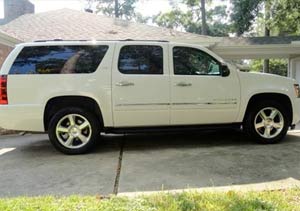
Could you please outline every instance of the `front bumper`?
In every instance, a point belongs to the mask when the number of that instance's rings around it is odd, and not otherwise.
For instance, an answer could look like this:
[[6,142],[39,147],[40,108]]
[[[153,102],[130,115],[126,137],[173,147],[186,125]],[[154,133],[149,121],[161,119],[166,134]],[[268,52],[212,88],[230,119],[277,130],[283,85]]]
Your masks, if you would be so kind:
[[300,119],[300,98],[296,98],[293,103],[293,118],[292,125],[297,125],[295,124],[299,123]]

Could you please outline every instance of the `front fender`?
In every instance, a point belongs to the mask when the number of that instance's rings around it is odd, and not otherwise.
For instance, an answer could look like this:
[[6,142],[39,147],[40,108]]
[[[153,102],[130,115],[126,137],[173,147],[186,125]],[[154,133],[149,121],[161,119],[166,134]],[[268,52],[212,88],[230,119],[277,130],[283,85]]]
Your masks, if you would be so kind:
[[291,79],[275,75],[268,74],[252,73],[247,73],[241,72],[239,73],[241,84],[241,105],[239,114],[236,122],[242,122],[244,118],[247,108],[251,98],[259,94],[279,94],[287,96],[290,100],[292,105],[292,110],[294,110],[294,100],[295,96],[293,84],[295,82]]

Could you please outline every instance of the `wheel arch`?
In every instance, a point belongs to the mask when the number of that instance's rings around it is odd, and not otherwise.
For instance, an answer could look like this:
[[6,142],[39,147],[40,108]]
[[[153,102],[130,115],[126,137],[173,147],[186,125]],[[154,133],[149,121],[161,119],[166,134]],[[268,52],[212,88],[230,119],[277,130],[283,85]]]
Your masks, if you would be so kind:
[[247,107],[244,114],[243,121],[244,122],[247,115],[256,102],[259,102],[265,100],[273,100],[281,103],[285,108],[288,113],[289,121],[291,122],[288,124],[291,124],[293,120],[293,110],[292,103],[288,95],[280,93],[274,93],[271,92],[267,93],[259,93],[252,95],[247,104]]
[[84,96],[79,96],[72,95],[68,96],[59,96],[51,98],[48,100],[45,106],[43,120],[45,132],[46,131],[48,130],[49,123],[51,116],[55,114],[58,110],[68,106],[76,107],[80,107],[81,108],[86,109],[90,112],[96,115],[100,125],[102,126],[104,125],[102,113],[98,102],[94,99],[90,97]]

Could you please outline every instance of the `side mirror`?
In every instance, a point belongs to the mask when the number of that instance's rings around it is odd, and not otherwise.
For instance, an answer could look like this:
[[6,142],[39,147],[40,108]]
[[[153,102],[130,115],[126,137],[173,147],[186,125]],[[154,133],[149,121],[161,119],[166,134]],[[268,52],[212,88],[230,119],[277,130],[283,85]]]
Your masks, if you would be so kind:
[[230,75],[230,71],[227,65],[226,64],[222,64],[221,67],[221,75],[224,77],[226,77]]

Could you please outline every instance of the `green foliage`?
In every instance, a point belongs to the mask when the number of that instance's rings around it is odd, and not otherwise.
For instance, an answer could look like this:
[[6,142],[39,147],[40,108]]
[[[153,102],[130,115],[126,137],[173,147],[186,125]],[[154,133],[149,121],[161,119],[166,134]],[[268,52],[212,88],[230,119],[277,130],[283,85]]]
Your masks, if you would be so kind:
[[222,23],[220,22],[213,22],[213,23],[209,25],[209,30],[208,34],[212,36],[228,36],[228,35],[231,30],[231,25]]
[[135,22],[147,24],[146,23],[152,18],[148,16],[144,16],[140,13],[138,12],[135,12],[134,16],[132,18]]
[[[201,11],[200,0],[186,0],[182,1],[187,5],[187,11],[182,11],[176,4],[173,9],[173,10],[167,13],[161,13],[153,17],[152,21],[158,25],[164,27],[175,29],[180,29],[189,32],[193,33],[202,34]],[[206,11],[206,15],[208,30],[208,35],[213,36],[227,36],[230,31],[230,25],[222,20],[227,19],[226,6],[217,6]]]
[[[231,0],[233,7],[231,15],[231,20],[233,23],[233,28],[238,36],[253,29],[251,28],[255,22],[259,25],[263,25],[270,29],[273,35],[294,35],[300,33],[300,0]],[[265,15],[265,11],[262,10],[264,5],[267,7],[268,15],[270,12],[270,17],[266,18],[261,18]]]
[[58,197],[51,196],[37,197],[29,197],[7,198],[0,199],[0,211],[34,211],[38,210],[43,211],[65,211],[74,210],[81,211],[86,210],[94,211],[98,210],[105,211],[203,211],[242,211],[240,210],[254,211],[258,210],[265,211],[285,210],[286,211],[299,210],[300,204],[299,198],[300,196],[300,189],[296,189],[294,190],[255,192],[235,192],[231,191],[227,192],[206,192],[202,193],[194,192],[186,192],[178,194],[157,194],[132,198],[120,197],[112,197],[108,199],[101,199],[100,197],[90,196],[80,196]]
[[270,27],[274,29],[275,30],[277,30],[280,35],[292,35],[299,34],[300,32],[300,1],[298,0],[275,0],[274,3],[272,13],[272,19],[269,23]]
[[[139,0],[119,0],[118,3],[118,10],[119,18],[127,20],[135,20],[141,22],[145,22],[149,19],[147,17],[143,17],[141,14],[136,12],[135,10],[136,4]],[[97,3],[96,9],[97,7],[97,13],[101,13],[108,16],[114,17],[115,15],[115,0],[89,0]]]
[[[279,75],[283,76],[287,76],[288,63],[286,59],[271,59],[270,62],[270,73]],[[262,72],[263,70],[263,60],[259,59],[251,61],[250,66],[250,70],[253,71]]]
[[231,17],[231,19],[233,23],[233,27],[238,36],[242,35],[245,32],[250,31],[251,27],[259,13],[261,2],[262,4],[263,0],[231,0],[231,2],[233,6]]
[[[135,5],[137,1],[138,0],[122,0],[124,1],[119,1],[118,12],[120,18],[123,18],[129,20],[134,16],[135,12]],[[115,1],[113,0],[97,0],[98,2],[97,9],[99,10],[96,12],[101,12],[106,15],[111,16],[115,16]]]
[[191,13],[185,13],[178,9],[175,9],[167,13],[161,13],[156,16],[154,16],[152,21],[159,25],[160,26],[168,28],[181,28],[181,27],[185,28],[185,26],[189,24],[191,18]]

